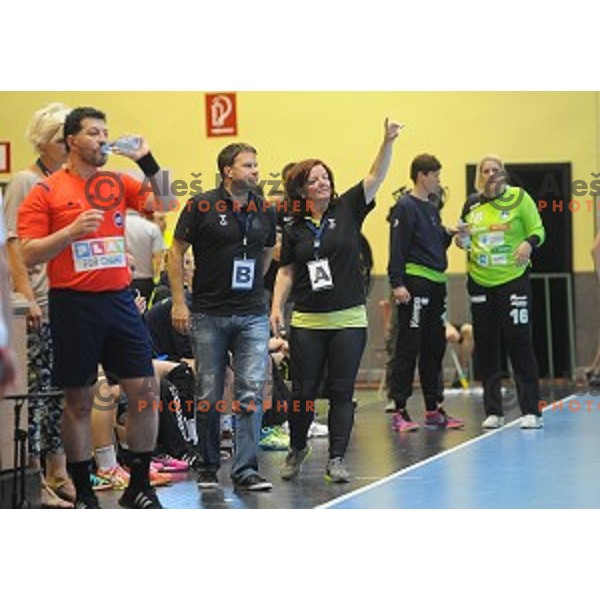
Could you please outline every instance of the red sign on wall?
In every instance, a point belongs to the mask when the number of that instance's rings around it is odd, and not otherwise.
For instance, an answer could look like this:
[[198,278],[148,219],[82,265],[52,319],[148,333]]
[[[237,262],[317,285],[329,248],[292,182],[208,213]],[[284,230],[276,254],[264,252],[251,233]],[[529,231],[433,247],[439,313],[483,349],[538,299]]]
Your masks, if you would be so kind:
[[236,136],[237,134],[236,93],[218,93],[216,94],[206,94],[206,111],[207,133],[207,137]]
[[11,173],[11,167],[10,142],[6,141],[0,141],[0,173]]

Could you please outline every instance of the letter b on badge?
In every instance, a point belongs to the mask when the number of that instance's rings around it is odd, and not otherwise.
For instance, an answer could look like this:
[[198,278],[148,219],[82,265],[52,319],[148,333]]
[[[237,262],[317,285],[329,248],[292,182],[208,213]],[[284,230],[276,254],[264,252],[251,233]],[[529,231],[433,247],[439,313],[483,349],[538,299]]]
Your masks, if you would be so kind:
[[231,286],[233,290],[251,290],[253,287],[255,268],[255,263],[254,259],[236,259],[234,261]]

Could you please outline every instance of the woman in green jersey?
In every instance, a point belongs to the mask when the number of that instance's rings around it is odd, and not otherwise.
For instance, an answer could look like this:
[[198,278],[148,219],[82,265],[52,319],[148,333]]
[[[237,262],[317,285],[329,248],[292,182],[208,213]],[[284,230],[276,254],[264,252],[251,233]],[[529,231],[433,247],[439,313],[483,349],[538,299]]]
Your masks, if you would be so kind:
[[470,296],[475,342],[475,358],[481,370],[486,417],[482,426],[488,430],[504,425],[501,385],[502,376],[500,346],[502,340],[510,358],[517,386],[518,399],[523,416],[521,428],[542,428],[537,360],[534,352],[531,323],[531,289],[528,275],[532,253],[544,242],[545,232],[536,204],[525,190],[510,186],[502,160],[495,156],[486,156],[478,164],[475,179],[476,194],[469,197],[462,210],[462,219],[467,225],[468,235],[459,235],[457,243],[468,252],[468,291]]

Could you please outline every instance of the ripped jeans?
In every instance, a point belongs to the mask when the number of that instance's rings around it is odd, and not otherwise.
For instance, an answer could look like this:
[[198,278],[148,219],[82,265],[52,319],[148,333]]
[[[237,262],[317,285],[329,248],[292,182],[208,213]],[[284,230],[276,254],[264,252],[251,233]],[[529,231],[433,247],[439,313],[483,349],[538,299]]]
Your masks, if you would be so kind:
[[192,314],[192,344],[196,361],[196,385],[195,394],[198,446],[202,459],[200,470],[216,472],[220,465],[220,415],[223,410],[219,410],[218,402],[223,399],[225,372],[231,352],[234,375],[233,396],[235,404],[236,426],[235,443],[236,449],[231,471],[231,478],[237,483],[258,472],[258,447],[264,388],[267,382],[269,323],[266,315],[247,315],[215,316],[197,312]]

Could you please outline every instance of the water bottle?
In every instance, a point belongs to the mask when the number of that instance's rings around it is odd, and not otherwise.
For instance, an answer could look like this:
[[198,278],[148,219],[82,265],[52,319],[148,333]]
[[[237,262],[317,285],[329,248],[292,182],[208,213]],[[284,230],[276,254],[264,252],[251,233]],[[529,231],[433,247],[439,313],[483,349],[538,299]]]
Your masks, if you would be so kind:
[[458,223],[458,236],[461,246],[465,251],[469,251],[471,248],[471,237],[468,224],[461,219]]
[[141,136],[126,135],[118,138],[112,142],[107,143],[102,150],[106,154],[116,151],[121,154],[126,153],[135,152],[141,148],[142,140]]

